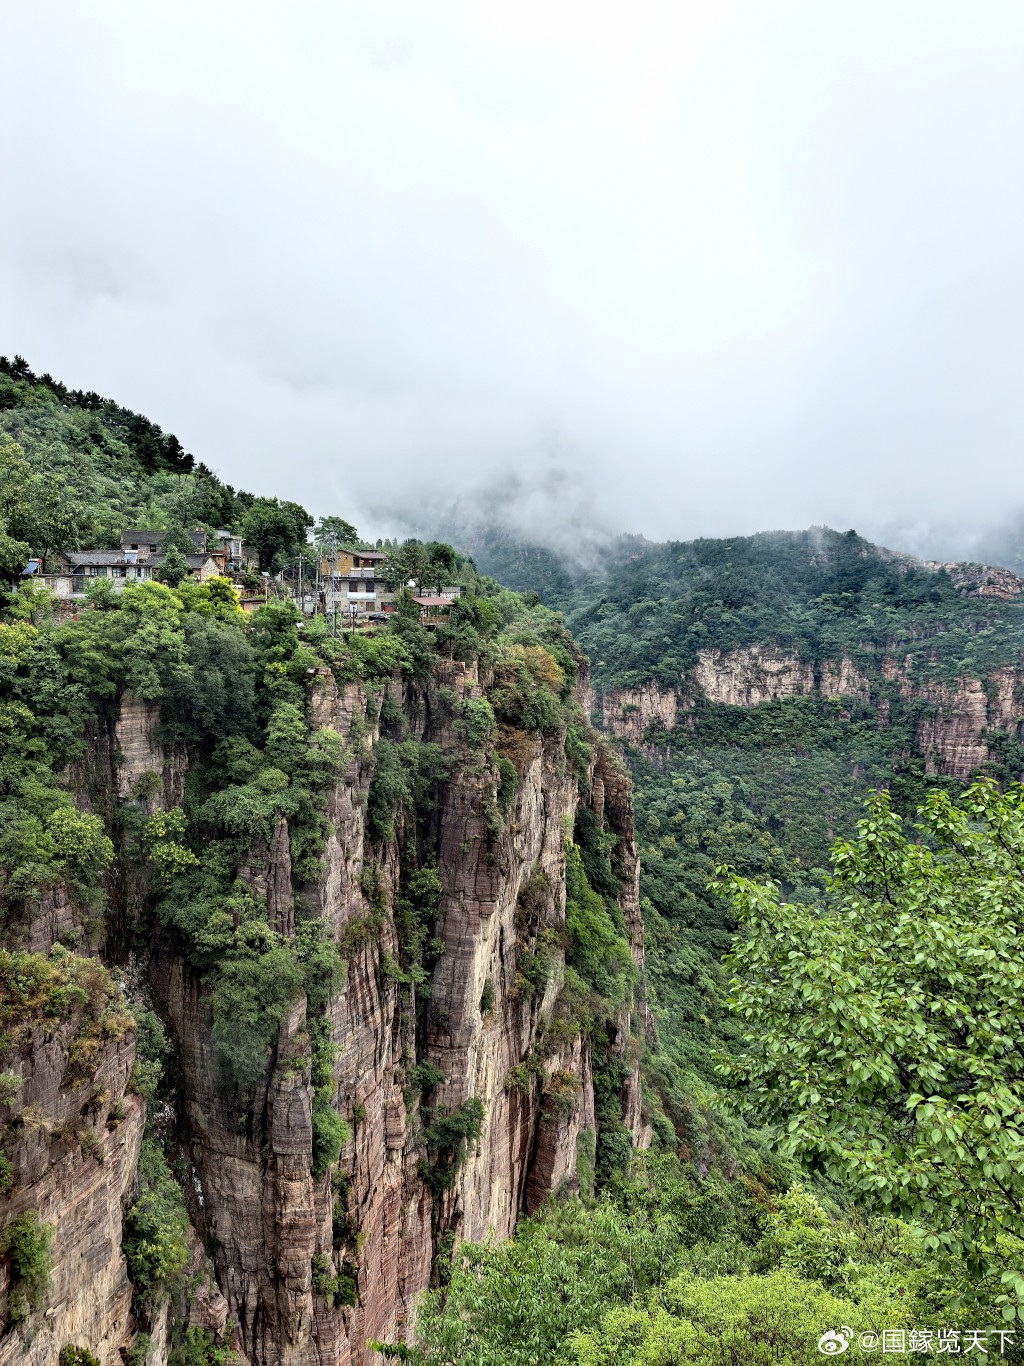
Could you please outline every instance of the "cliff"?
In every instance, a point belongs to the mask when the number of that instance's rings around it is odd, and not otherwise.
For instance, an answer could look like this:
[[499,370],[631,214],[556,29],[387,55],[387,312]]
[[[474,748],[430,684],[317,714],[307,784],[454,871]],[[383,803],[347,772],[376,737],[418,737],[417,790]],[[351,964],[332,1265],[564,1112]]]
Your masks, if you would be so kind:
[[[367,1341],[404,1339],[412,1329],[416,1302],[458,1239],[507,1238],[521,1213],[577,1181],[577,1155],[589,1154],[583,1180],[591,1181],[596,1130],[594,1070],[617,1058],[620,1116],[636,1142],[646,1141],[633,1033],[648,1026],[642,994],[618,1007],[596,1041],[575,1021],[566,997],[566,839],[583,808],[614,845],[621,912],[641,984],[643,942],[629,782],[601,743],[570,763],[564,729],[530,734],[504,726],[496,743],[505,771],[504,809],[497,808],[495,756],[467,736],[464,712],[494,684],[473,665],[440,662],[421,682],[397,673],[377,683],[341,683],[322,665],[309,684],[309,728],[338,736],[346,762],[318,799],[327,834],[315,877],[295,871],[288,818],[278,817],[268,839],[254,838],[238,869],[268,926],[290,944],[314,921],[343,958],[344,972],[314,1012],[301,993],[284,1014],[266,1066],[250,1094],[226,1082],[216,1043],[210,982],[173,926],[153,916],[154,868],[124,831],[180,802],[191,767],[186,748],[161,741],[159,707],[125,694],[91,734],[86,758],[68,774],[81,808],[104,815],[118,854],[105,879],[109,903],[104,936],[60,884],[31,903],[19,932],[26,948],[44,955],[59,936],[127,963],[129,949],[142,954],[153,999],[168,1028],[174,1089],[163,1130],[172,1133],[190,1228],[191,1271],[205,1287],[133,1302],[122,1250],[122,1208],[133,1199],[146,1102],[127,1088],[135,1055],[131,1021],[95,1055],[80,1082],[69,1083],[66,1057],[72,1021],[52,1035],[41,1025],[16,1043],[20,1086],[11,1129],[34,1135],[15,1141],[13,1186],[0,1205],[0,1223],[33,1209],[52,1227],[52,1274],[44,1302],[0,1333],[0,1360],[51,1361],[68,1342],[88,1348],[106,1366],[145,1328],[151,1366],[166,1362],[175,1322],[191,1322],[254,1366],[368,1363]],[[441,775],[427,803],[401,807],[386,839],[370,827],[371,790],[381,745],[421,747],[437,759]],[[407,923],[409,870],[437,869],[425,969],[410,962]],[[338,1159],[317,1164],[315,1114],[324,1094],[344,1125]],[[67,1152],[51,1135],[77,1133],[86,1121],[97,1138]],[[469,1118],[461,1135],[444,1129]]]
[[3,1226],[20,1229],[31,1252],[38,1222],[52,1230],[52,1271],[44,1305],[34,1305],[26,1254],[0,1256],[0,1319],[13,1325],[0,1335],[0,1363],[27,1362],[34,1366],[50,1366],[66,1344],[87,1345],[102,1361],[117,1361],[119,1347],[131,1338],[131,1288],[122,1251],[122,1205],[133,1184],[143,1130],[145,1104],[127,1089],[135,1055],[134,1020],[124,1009],[118,989],[96,960],[79,958],[58,948],[37,970],[30,959],[2,955],[4,1073],[10,1080],[0,1108],[0,1131],[9,1168],[7,1196],[1,1202]]
[[790,650],[764,644],[733,650],[701,649],[695,667],[672,689],[649,683],[636,688],[608,688],[596,695],[592,708],[601,728],[632,746],[654,754],[676,728],[693,727],[695,714],[702,703],[746,709],[795,697],[836,698],[859,702],[871,709],[880,728],[887,726],[894,701],[909,707],[913,719],[914,741],[929,774],[965,779],[1004,756],[1007,740],[1019,741],[1024,733],[1024,660],[1016,667],[1000,666],[975,675],[964,672],[951,677],[934,672],[939,656],[867,652],[856,662],[847,654],[815,663]]
[[[426,687],[395,680],[371,697],[356,683],[339,689],[326,670],[317,680],[313,719],[351,741],[355,718],[370,728],[325,804],[332,828],[321,877],[301,892],[339,941],[350,941],[345,988],[329,1005],[337,1109],[350,1124],[341,1193],[311,1175],[311,1105],[308,1074],[288,1066],[307,1022],[300,1002],[282,1027],[277,1065],[256,1107],[265,1121],[244,1135],[219,1088],[204,994],[170,943],[161,943],[154,959],[154,982],[180,1041],[191,1157],[201,1194],[201,1233],[217,1247],[216,1270],[247,1357],[252,1363],[363,1362],[365,1341],[402,1335],[445,1238],[508,1237],[519,1213],[574,1177],[580,1132],[594,1128],[593,1082],[589,1049],[579,1035],[553,1045],[544,1040],[558,1000],[559,965],[541,998],[528,999],[515,989],[517,962],[525,949],[516,914],[525,881],[540,872],[548,889],[541,927],[565,929],[564,829],[574,821],[579,789],[557,742],[534,740],[520,758],[515,797],[500,834],[487,829],[486,800],[494,780],[454,738],[448,712],[483,693],[475,669],[457,664]],[[442,891],[434,930],[443,947],[430,979],[427,1018],[419,1023],[410,986],[381,969],[401,954],[395,919],[405,828],[384,849],[370,849],[366,826],[367,797],[381,713],[389,705],[408,720],[418,743],[439,743],[457,765],[429,819]],[[430,1108],[451,1113],[474,1097],[483,1104],[480,1132],[451,1189],[433,1194],[423,1172],[423,1101],[410,1090],[410,1076],[425,1063],[440,1071]],[[636,907],[635,856],[627,800],[606,807],[604,815],[632,863],[624,895],[637,956],[642,962],[642,934]],[[313,1288],[310,1268],[318,1255],[355,1276],[355,1304],[334,1304]],[[290,884],[285,838],[270,849],[260,887],[273,916],[274,887]],[[550,1111],[543,1092],[548,1077],[569,1073],[579,1082],[578,1099],[569,1110]],[[623,1110],[640,1136],[635,1069],[623,1098]],[[604,791],[600,756],[591,767],[588,801]],[[536,1060],[525,1084],[509,1085],[510,1073]],[[369,935],[359,933],[382,904],[390,908]]]

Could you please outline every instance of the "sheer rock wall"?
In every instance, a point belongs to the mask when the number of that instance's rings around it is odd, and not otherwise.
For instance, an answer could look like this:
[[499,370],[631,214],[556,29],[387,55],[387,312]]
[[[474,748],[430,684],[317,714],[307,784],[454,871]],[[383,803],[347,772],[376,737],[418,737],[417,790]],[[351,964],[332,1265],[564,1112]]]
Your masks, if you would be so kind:
[[[606,750],[596,745],[585,782],[572,773],[560,737],[519,737],[516,792],[504,818],[495,809],[497,774],[483,752],[470,750],[452,722],[461,700],[484,695],[476,667],[452,662],[424,686],[396,678],[374,687],[338,685],[326,669],[313,680],[312,725],[337,730],[351,755],[344,773],[322,799],[330,830],[319,878],[301,886],[294,879],[284,818],[239,868],[280,934],[294,936],[296,920],[317,915],[345,948],[346,977],[327,1008],[338,1112],[351,1128],[334,1175],[312,1176],[312,1094],[306,1000],[293,1004],[252,1104],[225,1086],[214,1048],[209,990],[188,964],[173,932],[157,928],[149,948],[149,990],[169,1026],[190,1220],[196,1289],[189,1302],[166,1306],[136,1323],[121,1245],[122,1209],[133,1197],[146,1103],[126,1089],[134,1057],[133,1034],[107,1045],[92,1077],[74,1086],[66,1080],[66,1038],[39,1034],[24,1055],[21,1105],[30,1104],[41,1121],[15,1148],[15,1185],[0,1214],[34,1209],[55,1226],[53,1282],[47,1305],[19,1329],[0,1333],[0,1362],[52,1363],[67,1342],[85,1346],[106,1366],[115,1366],[141,1327],[151,1333],[151,1366],[166,1366],[172,1313],[203,1326],[253,1366],[362,1366],[373,1358],[365,1343],[411,1335],[417,1297],[429,1285],[438,1251],[459,1238],[509,1237],[520,1214],[576,1179],[577,1144],[596,1124],[589,1043],[578,1035],[544,1043],[565,967],[559,960],[543,993],[525,993],[517,969],[538,930],[523,924],[519,895],[530,876],[547,888],[539,922],[557,934],[565,921],[565,839],[582,799],[617,837],[623,912],[641,973],[643,950],[629,784]],[[81,805],[102,815],[118,844],[118,807],[129,801],[149,812],[181,801],[189,755],[161,744],[158,712],[149,704],[126,697],[89,737],[86,757],[67,777]],[[21,945],[43,953],[58,939],[126,964],[150,894],[144,869],[122,856],[109,875],[106,929],[91,924],[62,887],[53,888],[30,910]],[[450,765],[428,813],[399,815],[393,840],[374,846],[367,835],[367,801],[384,702],[393,736],[438,744]],[[435,856],[442,892],[432,934],[444,945],[432,969],[426,1005],[390,967],[401,953],[393,908],[402,871],[417,841]],[[482,1102],[484,1121],[447,1190],[430,1189],[422,1108],[442,1114],[473,1098]],[[645,1140],[636,1065],[622,1088],[623,1117],[640,1143]],[[354,1277],[355,1295],[326,1296],[313,1288],[314,1265]],[[641,993],[637,1017],[623,1009],[610,1044],[625,1057],[631,1034],[649,1024]],[[100,1137],[92,1155],[53,1139],[87,1119]],[[410,1082],[412,1068],[428,1061],[445,1079],[423,1097]],[[570,1103],[553,1104],[544,1086],[553,1073],[572,1079]],[[7,1284],[0,1258],[0,1311]]]
[[[135,1053],[134,1032],[105,1041],[85,1076],[69,1071],[69,1057],[79,1018],[74,1015],[60,1022],[40,1021],[8,1066],[21,1081],[15,1104],[0,1107],[0,1123],[8,1124],[5,1148],[13,1170],[10,1194],[0,1202],[0,1224],[33,1210],[53,1228],[51,1281],[45,1310],[31,1315],[21,1331],[0,1332],[0,1366],[52,1366],[67,1343],[88,1346],[104,1365],[120,1361],[119,1348],[133,1337],[130,1285],[121,1249],[122,1204],[133,1184],[144,1124],[144,1100],[126,1091]],[[8,1260],[0,1257],[0,1323],[6,1316],[11,1267]]]
[[[472,1239],[510,1236],[519,1213],[574,1177],[580,1132],[594,1128],[593,1082],[587,1045],[577,1037],[544,1055],[542,1073],[569,1072],[580,1080],[573,1113],[553,1112],[542,1094],[543,1077],[529,1076],[526,1087],[508,1085],[511,1070],[536,1054],[557,995],[558,971],[541,1000],[524,1000],[516,993],[517,901],[525,878],[542,868],[550,890],[547,923],[565,924],[564,836],[575,816],[580,784],[567,767],[561,741],[535,739],[521,765],[514,802],[500,833],[488,828],[487,809],[496,778],[459,745],[448,718],[458,700],[483,695],[476,669],[456,663],[427,688],[393,680],[381,693],[318,676],[312,724],[335,728],[354,752],[344,776],[326,796],[326,812],[332,826],[321,877],[298,894],[338,935],[373,916],[365,874],[371,862],[389,908],[397,890],[405,826],[385,849],[371,848],[366,835],[366,801],[384,698],[400,709],[408,736],[440,744],[456,765],[431,816],[442,894],[434,932],[445,946],[432,973],[427,1021],[418,1020],[411,987],[382,972],[383,955],[398,956],[398,936],[392,913],[348,954],[346,984],[330,1005],[338,1110],[352,1128],[339,1168],[346,1174],[342,1214],[350,1231],[337,1238],[330,1177],[312,1178],[309,1071],[289,1069],[305,1029],[304,1004],[298,1003],[281,1034],[276,1063],[255,1106],[258,1123],[242,1127],[219,1086],[205,995],[167,938],[154,955],[154,985],[178,1036],[201,1235],[215,1250],[216,1275],[252,1366],[362,1363],[371,1359],[364,1342],[409,1332],[417,1296],[430,1282],[433,1259],[444,1236]],[[451,1189],[435,1195],[423,1180],[420,1099],[408,1086],[411,1067],[429,1060],[446,1078],[431,1094],[431,1106],[450,1110],[474,1096],[484,1102],[483,1126]],[[644,958],[628,781],[597,749],[586,796],[617,835],[626,878],[622,901],[637,964]],[[276,836],[249,873],[274,919],[290,881],[286,839]],[[315,1254],[356,1269],[356,1305],[329,1304],[311,1285],[311,1263]],[[642,1141],[638,1073],[634,1066],[623,1092],[623,1117]],[[625,1050],[631,1022],[625,1017],[617,1046]]]
[[593,709],[603,729],[630,745],[656,753],[664,732],[692,724],[692,712],[698,700],[747,708],[795,696],[846,697],[875,706],[880,726],[887,724],[893,699],[909,704],[915,709],[915,741],[929,773],[967,779],[997,755],[996,738],[1021,739],[1024,734],[1024,667],[991,669],[983,678],[963,674],[953,679],[932,677],[920,664],[914,669],[912,660],[881,653],[868,670],[845,655],[816,666],[792,652],[765,645],[729,651],[703,650],[691,675],[674,688],[662,688],[652,682],[630,689],[609,689],[597,694]]

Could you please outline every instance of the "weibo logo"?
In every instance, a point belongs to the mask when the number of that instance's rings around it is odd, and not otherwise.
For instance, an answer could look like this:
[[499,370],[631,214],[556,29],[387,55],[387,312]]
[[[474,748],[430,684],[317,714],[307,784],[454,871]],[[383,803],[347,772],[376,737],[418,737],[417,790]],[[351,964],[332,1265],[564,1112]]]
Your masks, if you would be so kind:
[[829,1330],[820,1337],[817,1344],[819,1352],[829,1356],[837,1356],[845,1352],[849,1347],[853,1329],[846,1325],[842,1325],[839,1331]]

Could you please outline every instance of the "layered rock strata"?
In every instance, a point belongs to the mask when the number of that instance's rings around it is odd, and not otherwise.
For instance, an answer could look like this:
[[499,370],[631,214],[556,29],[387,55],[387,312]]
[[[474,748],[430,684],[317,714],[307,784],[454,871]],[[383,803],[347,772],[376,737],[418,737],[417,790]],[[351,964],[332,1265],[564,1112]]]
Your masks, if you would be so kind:
[[[11,1189],[0,1210],[4,1224],[31,1211],[52,1228],[50,1286],[44,1311],[30,1315],[22,1331],[0,1332],[0,1365],[52,1366],[67,1344],[86,1346],[105,1364],[120,1361],[119,1349],[132,1339],[131,1288],[122,1251],[122,1207],[133,1185],[145,1118],[144,1100],[126,1090],[136,1051],[133,1032],[106,1040],[84,1074],[68,1066],[80,1018],[74,1014],[58,1023],[39,1020],[7,1066],[19,1080],[16,1100],[0,1109],[7,1157],[11,1164]],[[10,1259],[0,1258],[0,1322],[6,1319],[12,1282]]]
[[910,656],[880,655],[872,669],[860,668],[848,655],[814,665],[791,651],[765,646],[730,651],[702,650],[691,675],[674,688],[660,688],[652,682],[633,689],[609,689],[598,695],[593,708],[604,730],[634,747],[657,749],[663,733],[692,723],[692,713],[700,700],[744,708],[798,696],[850,698],[874,706],[880,723],[885,725],[894,698],[915,708],[915,741],[928,773],[966,779],[999,756],[1004,739],[1020,740],[1024,731],[1024,665],[991,669],[982,677],[963,674],[951,679],[934,677]]
[[[213,1044],[210,995],[172,932],[158,927],[149,949],[148,987],[169,1031],[180,1112],[161,1121],[174,1124],[189,1175],[183,1187],[192,1227],[188,1292],[134,1316],[121,1236],[123,1211],[134,1197],[146,1103],[126,1088],[135,1056],[132,1030],[107,1042],[88,1077],[72,1083],[66,1069],[71,1025],[35,1033],[20,1055],[18,1116],[29,1115],[13,1147],[14,1185],[0,1209],[0,1222],[34,1209],[53,1229],[53,1271],[46,1306],[0,1334],[0,1362],[51,1363],[68,1343],[88,1348],[104,1366],[117,1366],[142,1327],[150,1334],[149,1366],[166,1366],[174,1318],[198,1325],[252,1366],[369,1366],[371,1341],[409,1339],[418,1298],[457,1239],[508,1238],[521,1214],[577,1181],[577,1152],[592,1150],[596,1126],[591,1042],[567,1023],[560,1003],[565,941],[565,842],[582,801],[614,836],[623,915],[641,982],[636,1008],[622,1007],[602,1043],[622,1061],[622,1115],[637,1142],[645,1141],[634,1036],[650,1026],[642,996],[643,944],[629,783],[608,750],[597,744],[584,777],[573,771],[560,736],[511,735],[515,792],[504,814],[497,810],[494,754],[470,748],[455,722],[462,704],[486,695],[476,667],[452,662],[423,685],[396,678],[375,686],[339,685],[325,669],[313,681],[311,724],[338,732],[349,756],[344,773],[321,798],[329,832],[319,877],[300,886],[293,873],[286,820],[250,848],[237,873],[265,904],[269,925],[290,939],[300,919],[318,918],[343,951],[345,974],[326,1010],[333,1050],[333,1106],[349,1127],[339,1163],[313,1176],[313,1095],[307,1002],[299,998],[285,1017],[263,1081],[249,1097],[226,1087]],[[189,755],[162,745],[156,708],[126,697],[90,736],[86,757],[68,779],[81,806],[102,815],[121,854],[109,876],[107,925],[91,924],[63,887],[52,888],[32,907],[19,931],[20,946],[44,954],[57,941],[126,962],[152,891],[121,835],[118,808],[129,802],[146,814],[181,802]],[[393,839],[374,844],[367,832],[367,802],[384,712],[393,737],[437,745],[447,765],[429,812],[398,814]],[[395,913],[401,880],[426,849],[440,882],[428,983],[417,984],[396,968],[403,953]],[[479,1104],[482,1120],[447,1182],[433,1181],[423,1130],[433,1119]],[[551,961],[541,988],[527,989],[522,969],[542,937]],[[0,1257],[0,1319],[10,1278]]]

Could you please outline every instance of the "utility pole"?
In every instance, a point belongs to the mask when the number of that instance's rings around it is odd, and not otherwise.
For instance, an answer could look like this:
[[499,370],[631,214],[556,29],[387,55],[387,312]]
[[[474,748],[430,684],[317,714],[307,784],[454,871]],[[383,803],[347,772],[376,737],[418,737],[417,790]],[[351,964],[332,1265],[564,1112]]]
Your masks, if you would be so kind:
[[332,535],[328,538],[327,547],[329,558],[328,568],[327,593],[330,599],[333,616],[333,636],[337,637],[337,607],[335,591],[335,580],[337,553],[336,538]]

